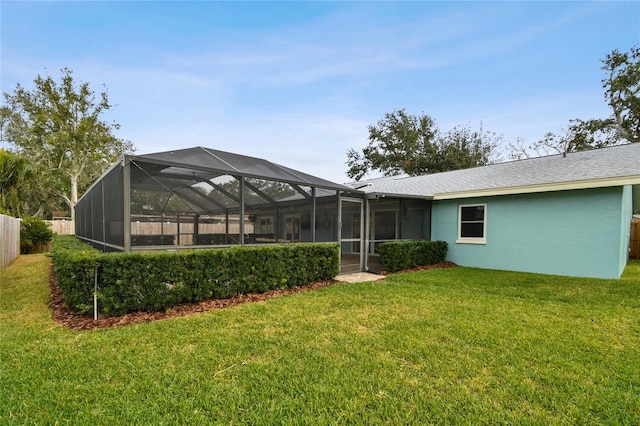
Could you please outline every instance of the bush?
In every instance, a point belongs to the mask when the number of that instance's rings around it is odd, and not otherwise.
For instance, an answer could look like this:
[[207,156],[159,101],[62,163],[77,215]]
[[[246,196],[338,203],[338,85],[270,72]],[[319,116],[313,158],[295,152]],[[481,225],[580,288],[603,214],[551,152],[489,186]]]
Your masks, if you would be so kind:
[[52,252],[54,272],[68,307],[77,312],[88,313],[93,309],[94,276],[98,265],[98,259],[100,252],[89,245],[82,242],[73,236],[56,236],[53,241]]
[[237,247],[175,252],[102,253],[72,237],[56,237],[53,250],[54,270],[68,307],[76,312],[89,313],[92,309],[95,273],[98,277],[98,303],[101,314],[116,315],[137,311],[163,311],[179,303],[197,302],[213,298],[228,298],[241,294],[265,292],[269,290],[287,288],[332,279],[338,274],[339,267],[338,244],[297,244],[251,247]]
[[41,250],[43,246],[48,245],[51,241],[53,236],[53,232],[50,228],[49,230],[50,224],[39,218],[26,218],[21,220],[20,240],[21,254],[27,254]]
[[448,247],[446,241],[401,241],[397,242],[386,242],[379,245],[380,260],[384,270],[391,272],[408,269],[418,266],[422,266],[439,263],[444,261],[446,257]]

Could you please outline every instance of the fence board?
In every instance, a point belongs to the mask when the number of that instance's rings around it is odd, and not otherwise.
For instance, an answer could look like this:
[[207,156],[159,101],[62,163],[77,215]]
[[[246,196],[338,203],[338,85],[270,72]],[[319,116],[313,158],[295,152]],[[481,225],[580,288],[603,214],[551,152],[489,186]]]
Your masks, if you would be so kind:
[[630,259],[640,259],[640,221],[632,222],[631,227],[630,252]]
[[59,235],[75,235],[75,229],[74,222],[67,220],[55,220],[53,221],[47,221],[52,225],[51,227],[52,231]]
[[[140,223],[132,222],[131,227],[132,235],[158,235],[162,232],[168,235],[177,234],[177,225],[175,222],[170,224],[162,224],[158,222],[142,222]],[[72,221],[66,221],[56,220],[48,222],[52,225],[52,231],[59,235],[75,235],[75,228]],[[226,228],[224,224],[204,224],[200,223],[199,231],[202,235],[208,233],[215,234],[221,234],[225,233]],[[193,223],[180,223],[180,230],[181,234],[193,234]],[[239,224],[229,224],[229,234],[237,234],[239,231]],[[253,233],[253,224],[249,223],[245,225],[245,233]]]
[[20,253],[20,220],[16,218],[11,217],[0,214],[0,269],[4,268],[12,262]]

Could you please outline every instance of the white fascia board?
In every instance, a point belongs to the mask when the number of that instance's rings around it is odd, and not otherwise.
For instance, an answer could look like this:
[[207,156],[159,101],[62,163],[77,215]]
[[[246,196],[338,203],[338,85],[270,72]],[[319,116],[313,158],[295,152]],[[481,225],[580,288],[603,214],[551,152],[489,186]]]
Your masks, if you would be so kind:
[[622,177],[565,182],[556,183],[497,188],[455,192],[436,194],[433,197],[434,200],[445,200],[466,198],[507,195],[548,192],[569,190],[588,189],[629,185],[636,185],[640,184],[640,175]]

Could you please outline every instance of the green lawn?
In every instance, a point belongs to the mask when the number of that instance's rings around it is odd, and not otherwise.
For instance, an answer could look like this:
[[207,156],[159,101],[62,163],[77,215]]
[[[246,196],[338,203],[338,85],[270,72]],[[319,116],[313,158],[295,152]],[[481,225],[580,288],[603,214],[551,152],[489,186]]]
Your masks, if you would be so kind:
[[341,284],[310,292],[180,318],[92,332],[70,331],[54,323],[48,310],[47,256],[23,256],[2,272],[0,294],[0,424],[334,424],[631,424],[640,424],[640,262],[631,262],[621,280],[582,279],[462,268],[445,269],[395,275],[377,283]]

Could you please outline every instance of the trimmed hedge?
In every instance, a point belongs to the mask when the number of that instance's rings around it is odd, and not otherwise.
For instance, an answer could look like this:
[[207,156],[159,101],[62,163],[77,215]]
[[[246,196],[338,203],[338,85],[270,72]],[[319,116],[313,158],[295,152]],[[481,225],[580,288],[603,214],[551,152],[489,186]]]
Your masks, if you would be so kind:
[[52,253],[54,272],[68,307],[76,312],[89,313],[93,308],[94,275],[98,264],[98,259],[100,252],[91,246],[82,242],[73,236],[57,236],[53,237]]
[[95,272],[98,271],[98,304],[100,312],[106,315],[117,315],[138,311],[161,311],[181,303],[196,302],[214,298],[229,298],[239,294],[260,293],[275,289],[282,289],[332,279],[339,273],[339,245],[334,243],[310,244],[305,243],[254,247],[239,247],[173,252],[101,253],[73,237],[56,237],[53,248],[54,270],[68,307],[76,312],[87,313],[92,312]]
[[439,263],[445,261],[448,248],[447,242],[443,241],[399,241],[397,242],[387,242],[379,245],[380,260],[384,270],[392,272],[408,269],[415,267]]

